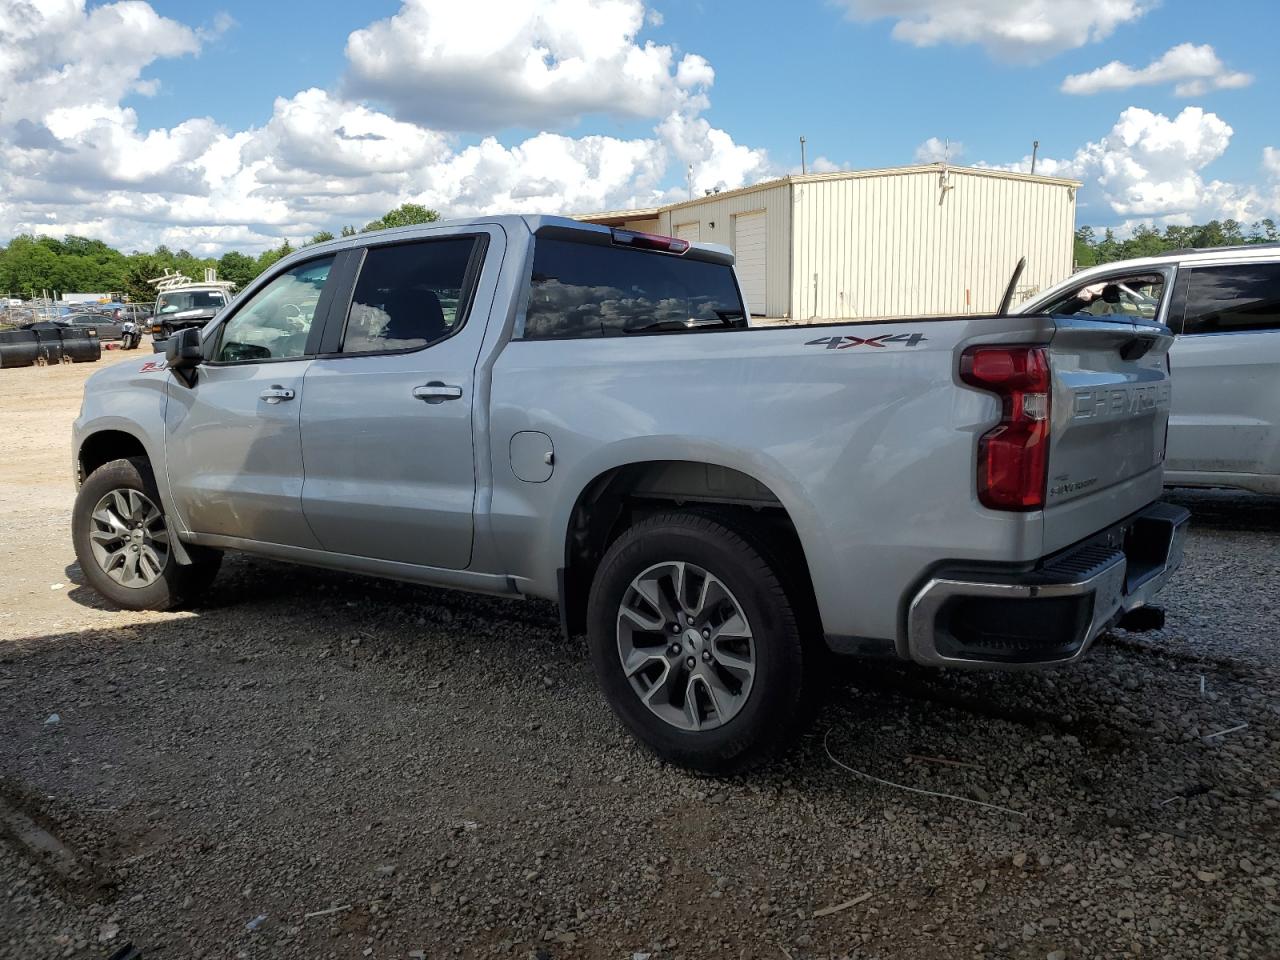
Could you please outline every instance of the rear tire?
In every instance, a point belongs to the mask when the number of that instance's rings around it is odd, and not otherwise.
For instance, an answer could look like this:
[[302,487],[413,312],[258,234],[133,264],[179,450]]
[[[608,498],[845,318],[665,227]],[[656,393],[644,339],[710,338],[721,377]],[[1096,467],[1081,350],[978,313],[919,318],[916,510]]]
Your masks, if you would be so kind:
[[664,760],[706,773],[729,774],[752,766],[780,752],[807,716],[803,708],[812,653],[805,648],[793,599],[787,592],[764,537],[737,521],[693,513],[666,513],[642,521],[624,532],[608,549],[597,570],[588,601],[588,640],[593,667],[609,705],[638,740]]
[[73,544],[79,565],[90,586],[113,604],[131,610],[168,610],[185,604],[203,592],[214,580],[221,562],[221,552],[184,544],[193,562],[188,565],[179,564],[170,540],[177,535],[168,528],[155,480],[146,458],[113,460],[93,471],[80,487],[73,511]]

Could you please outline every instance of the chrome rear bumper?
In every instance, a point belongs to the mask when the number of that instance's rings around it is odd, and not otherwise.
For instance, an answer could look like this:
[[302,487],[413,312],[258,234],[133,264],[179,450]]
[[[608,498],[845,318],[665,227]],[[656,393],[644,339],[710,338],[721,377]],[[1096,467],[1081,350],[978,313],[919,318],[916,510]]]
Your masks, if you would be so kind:
[[927,581],[912,600],[907,615],[907,653],[911,660],[930,666],[998,668],[1040,667],[1071,662],[1082,657],[1099,634],[1126,613],[1149,603],[1181,563],[1189,511],[1158,501],[1112,528],[1043,561],[1033,571],[1015,574],[973,572],[939,575]]

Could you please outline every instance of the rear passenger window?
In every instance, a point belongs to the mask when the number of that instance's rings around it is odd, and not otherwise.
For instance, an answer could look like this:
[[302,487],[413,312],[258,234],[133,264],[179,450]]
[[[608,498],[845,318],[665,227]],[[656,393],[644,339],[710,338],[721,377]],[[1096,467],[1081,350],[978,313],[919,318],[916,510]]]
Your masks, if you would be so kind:
[[1183,334],[1222,333],[1280,329],[1280,263],[1267,263],[1196,268],[1192,270],[1188,282]]
[[540,237],[536,242],[524,337],[530,339],[595,337],[644,332],[684,332],[747,327],[746,312],[730,266],[659,253]]
[[367,250],[350,306],[341,349],[343,353],[387,352],[422,348],[452,335],[465,322],[464,290],[475,241],[471,236],[373,247]]

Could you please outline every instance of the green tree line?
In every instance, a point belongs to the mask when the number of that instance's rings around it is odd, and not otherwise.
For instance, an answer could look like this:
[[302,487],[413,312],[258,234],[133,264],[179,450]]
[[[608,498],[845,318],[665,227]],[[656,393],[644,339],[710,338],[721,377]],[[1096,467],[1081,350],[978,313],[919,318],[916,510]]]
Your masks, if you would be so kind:
[[1154,256],[1180,249],[1228,246],[1275,242],[1280,242],[1280,231],[1273,219],[1265,218],[1248,227],[1232,219],[1214,220],[1202,225],[1182,226],[1167,225],[1162,231],[1146,225],[1139,226],[1127,239],[1118,240],[1112,229],[1106,228],[1100,238],[1092,226],[1081,226],[1075,233],[1074,255],[1077,266],[1084,267],[1142,257]]
[[[24,299],[55,291],[121,293],[140,303],[155,299],[155,290],[147,281],[168,271],[181,273],[195,280],[203,279],[205,268],[216,268],[219,279],[233,281],[240,290],[264,270],[295,249],[289,241],[255,256],[232,250],[217,258],[200,258],[183,249],[175,251],[163,245],[150,252],[123,253],[100,240],[70,235],[61,239],[25,234],[14,238],[0,250],[0,294]],[[341,236],[439,220],[439,213],[418,204],[405,203],[358,229],[353,225],[341,227]],[[333,233],[323,230],[304,242],[302,246],[334,239]]]

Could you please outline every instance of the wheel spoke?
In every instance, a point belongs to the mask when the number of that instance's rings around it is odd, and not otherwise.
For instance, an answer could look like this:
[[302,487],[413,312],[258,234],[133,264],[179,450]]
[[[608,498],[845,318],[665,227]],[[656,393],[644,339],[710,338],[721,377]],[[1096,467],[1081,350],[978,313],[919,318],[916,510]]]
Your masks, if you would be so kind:
[[648,689],[642,696],[644,703],[656,712],[661,706],[670,708],[673,704],[673,693],[679,689],[678,678],[680,671],[668,662],[664,673]]
[[164,565],[154,549],[149,546],[142,546],[140,553],[140,570],[149,582],[155,580],[162,573]]
[[716,662],[745,683],[754,676],[754,664],[751,658],[720,646],[713,647]]
[[123,547],[113,551],[104,551],[104,556],[102,560],[102,566],[105,571],[119,579],[119,574],[127,560],[127,549]]
[[699,600],[697,616],[704,616],[727,602],[733,608],[736,614],[737,608],[736,601],[722,582],[709,574],[704,581]]
[[112,500],[115,514],[122,524],[131,516],[132,511],[128,496],[132,491],[124,490],[117,490],[112,492],[109,496]]
[[126,554],[125,562],[122,569],[123,581],[126,585],[133,585],[133,582],[139,578],[139,561],[140,555],[138,551],[134,550],[130,550]]
[[697,678],[701,687],[705,691],[715,713],[717,721],[723,722],[724,716],[724,710],[721,704],[722,698],[727,702],[731,701],[732,695],[709,670],[700,674]]
[[633,629],[638,629],[643,631],[662,632],[666,622],[660,611],[656,616],[648,617],[641,611],[632,606],[624,606],[619,611],[620,619],[628,620],[633,625]]
[[702,729],[703,720],[695,691],[699,681],[698,675],[690,675],[686,683],[683,710],[684,717],[694,731]]
[[643,649],[634,649],[624,661],[624,672],[628,679],[633,677],[652,664],[657,663],[668,665],[666,658],[659,653]]
[[643,575],[635,579],[631,586],[653,609],[657,611],[664,622],[674,618],[674,611],[663,590],[658,575],[649,576]]
[[127,524],[114,512],[110,508],[100,504],[99,507],[92,515],[93,520],[110,528],[114,531],[122,535],[127,535],[128,531]]
[[671,565],[671,582],[677,605],[681,611],[691,616],[695,613],[690,607],[687,594],[689,575],[689,564],[678,562]]
[[751,638],[751,632],[744,617],[735,609],[733,614],[720,624],[711,630],[711,639],[714,644],[724,639],[740,639],[745,640]]

